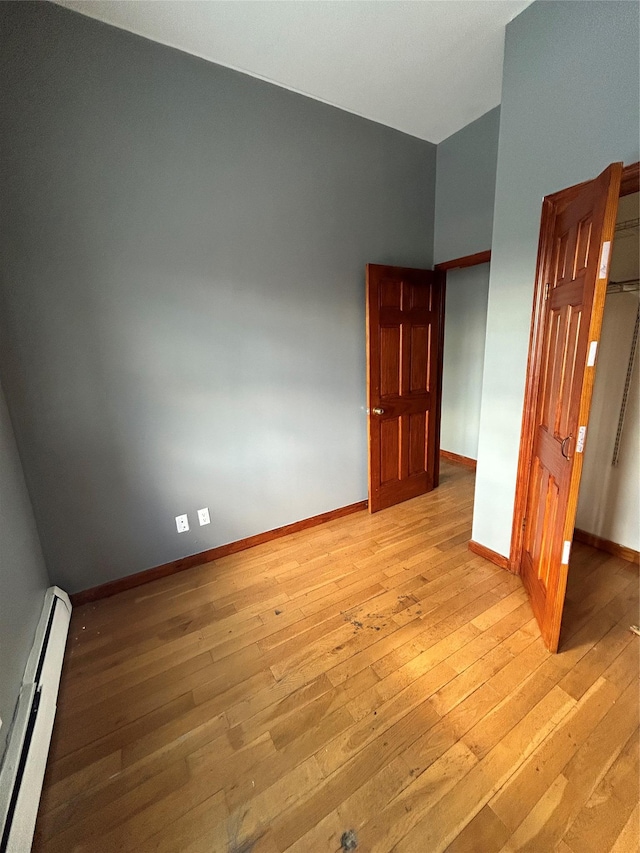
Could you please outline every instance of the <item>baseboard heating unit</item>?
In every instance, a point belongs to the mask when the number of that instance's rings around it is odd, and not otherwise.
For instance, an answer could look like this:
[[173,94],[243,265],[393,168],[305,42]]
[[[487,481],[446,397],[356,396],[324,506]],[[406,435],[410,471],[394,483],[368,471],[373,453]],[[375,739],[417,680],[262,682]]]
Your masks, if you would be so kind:
[[0,853],[30,853],[56,708],[57,697],[65,647],[71,614],[71,604],[66,593],[55,586],[46,591],[43,609],[37,628],[34,643],[27,664],[0,773]]

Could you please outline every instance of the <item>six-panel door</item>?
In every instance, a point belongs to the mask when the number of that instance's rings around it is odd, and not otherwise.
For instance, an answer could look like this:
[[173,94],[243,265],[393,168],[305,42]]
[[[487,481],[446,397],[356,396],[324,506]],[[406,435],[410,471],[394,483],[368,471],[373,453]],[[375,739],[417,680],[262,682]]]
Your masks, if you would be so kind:
[[[548,198],[542,232],[539,266],[544,274],[543,289],[537,296],[542,302],[533,318],[541,327],[539,349],[530,353],[528,372],[532,378],[530,406],[532,437],[531,452],[519,467],[528,480],[520,570],[547,647],[552,651],[557,650],[582,463],[582,452],[587,428],[595,362],[588,358],[589,349],[594,351],[600,331],[622,166],[614,163],[597,179]],[[531,346],[537,337],[534,326]]]
[[367,264],[367,328],[369,435],[369,509],[373,512],[434,489],[438,482],[439,433],[443,310],[443,284],[441,275],[432,271]]

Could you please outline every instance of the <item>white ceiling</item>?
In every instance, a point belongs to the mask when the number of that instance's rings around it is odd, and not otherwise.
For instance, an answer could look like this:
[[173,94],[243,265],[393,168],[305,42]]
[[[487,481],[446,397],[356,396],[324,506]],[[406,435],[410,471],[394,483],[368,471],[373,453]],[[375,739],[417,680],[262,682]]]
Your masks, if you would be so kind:
[[55,0],[63,6],[197,56],[253,75],[436,144],[500,103],[505,25],[532,0],[383,0],[332,0],[81,0]]

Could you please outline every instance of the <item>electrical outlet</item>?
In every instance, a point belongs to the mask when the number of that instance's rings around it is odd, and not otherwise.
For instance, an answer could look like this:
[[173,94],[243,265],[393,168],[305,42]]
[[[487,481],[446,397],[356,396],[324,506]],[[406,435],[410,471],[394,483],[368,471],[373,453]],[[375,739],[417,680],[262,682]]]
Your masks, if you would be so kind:
[[209,524],[210,520],[209,509],[206,507],[198,510],[198,519],[201,526]]
[[183,515],[180,515],[175,518],[177,530],[180,533],[189,531],[189,525],[187,513]]

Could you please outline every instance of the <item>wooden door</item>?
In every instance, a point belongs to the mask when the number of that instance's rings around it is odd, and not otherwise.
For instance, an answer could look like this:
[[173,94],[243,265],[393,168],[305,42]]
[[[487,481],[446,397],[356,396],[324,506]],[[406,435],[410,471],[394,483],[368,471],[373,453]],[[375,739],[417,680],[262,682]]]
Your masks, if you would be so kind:
[[431,271],[369,264],[366,273],[368,405],[369,409],[369,511],[374,512],[429,491],[438,485],[439,473],[440,410],[444,313],[444,273]]
[[544,199],[538,259],[536,298],[534,304],[514,524],[514,540],[519,541],[518,566],[548,650],[557,651],[586,435],[597,351],[618,202],[622,164],[614,164],[594,180]]

